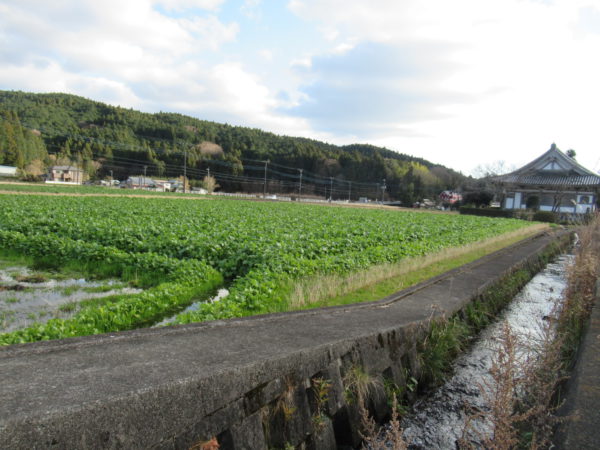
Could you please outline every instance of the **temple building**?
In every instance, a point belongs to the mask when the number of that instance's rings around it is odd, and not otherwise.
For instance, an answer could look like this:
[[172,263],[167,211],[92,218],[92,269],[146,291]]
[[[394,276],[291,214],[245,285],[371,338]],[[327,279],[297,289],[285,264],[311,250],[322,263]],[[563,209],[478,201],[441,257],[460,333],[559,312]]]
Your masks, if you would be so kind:
[[502,207],[507,210],[528,209],[543,211],[550,211],[563,214],[584,214],[593,212],[598,209],[598,199],[600,191],[600,176],[580,165],[574,158],[562,152],[553,143],[551,148],[539,157],[516,171],[495,177],[491,180],[500,187],[501,193]]

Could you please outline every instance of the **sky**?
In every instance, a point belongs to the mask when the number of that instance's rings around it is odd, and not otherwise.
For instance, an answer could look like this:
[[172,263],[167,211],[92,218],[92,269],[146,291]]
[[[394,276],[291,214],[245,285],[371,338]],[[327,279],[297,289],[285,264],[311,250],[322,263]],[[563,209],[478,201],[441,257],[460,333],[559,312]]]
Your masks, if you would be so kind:
[[309,0],[21,0],[0,0],[0,89],[34,92],[63,92],[147,112],[176,112],[207,120],[257,128],[280,134],[309,137],[336,144],[369,143],[441,164],[467,174],[504,160],[506,167],[520,167],[545,152],[554,142],[561,150],[575,149],[579,163],[596,172],[600,169],[600,0]]

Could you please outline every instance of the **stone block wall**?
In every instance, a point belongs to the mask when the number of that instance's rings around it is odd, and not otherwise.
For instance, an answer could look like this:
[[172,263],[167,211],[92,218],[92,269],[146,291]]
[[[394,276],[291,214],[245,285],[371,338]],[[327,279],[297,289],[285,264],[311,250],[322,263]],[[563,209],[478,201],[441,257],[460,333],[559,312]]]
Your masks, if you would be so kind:
[[[407,377],[419,378],[420,368],[416,345],[423,340],[428,328],[422,324],[409,324],[404,326],[380,331],[372,336],[368,334],[352,343],[345,342],[310,351],[286,372],[286,365],[256,386],[202,419],[202,437],[194,442],[182,440],[182,435],[161,443],[160,448],[173,447],[177,448],[194,447],[199,448],[215,436],[222,449],[265,449],[269,448],[330,449],[340,446],[359,447],[361,440],[360,434],[361,422],[356,401],[348,384],[349,373],[354,370],[366,373],[371,378],[376,378],[382,383],[367,401],[369,412],[379,423],[388,418],[391,412],[383,381],[405,387]],[[324,383],[325,387],[318,388],[319,383]]]

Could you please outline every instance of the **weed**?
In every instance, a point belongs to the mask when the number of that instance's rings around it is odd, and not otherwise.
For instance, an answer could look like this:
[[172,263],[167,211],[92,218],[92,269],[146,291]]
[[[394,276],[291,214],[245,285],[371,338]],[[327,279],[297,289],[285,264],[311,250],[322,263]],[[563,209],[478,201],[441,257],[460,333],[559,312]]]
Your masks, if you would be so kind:
[[490,406],[490,411],[475,413],[469,418],[462,442],[463,448],[473,448],[464,437],[470,429],[470,424],[476,420],[487,422],[493,431],[492,436],[485,436],[481,439],[483,447],[493,449],[526,448],[536,449],[552,447],[550,439],[557,424],[562,420],[554,415],[561,403],[557,391],[566,378],[566,371],[571,366],[588,319],[594,297],[593,293],[594,285],[600,273],[600,245],[597,237],[600,233],[600,221],[597,220],[581,231],[581,238],[574,264],[568,269],[566,289],[562,306],[550,316],[558,318],[545,324],[539,334],[540,338],[533,342],[527,337],[528,344],[524,360],[523,351],[517,349],[517,338],[505,324],[501,341],[490,370],[491,381],[482,387],[483,394]]
[[69,303],[65,303],[59,306],[59,311],[67,313],[75,311],[77,308],[77,302],[67,302]]
[[312,386],[315,402],[315,411],[312,417],[313,423],[318,430],[325,425],[325,420],[326,416],[324,410],[328,401],[328,397],[332,384],[330,380],[327,380],[321,377],[312,378]]
[[430,327],[429,334],[421,345],[420,352],[424,370],[420,381],[426,385],[437,385],[441,383],[450,370],[452,362],[456,356],[462,352],[465,347],[467,342],[471,335],[471,331],[468,325],[457,316],[454,316],[449,319],[443,317],[430,322]]
[[16,275],[15,280],[19,282],[38,283],[43,283],[47,281],[48,281],[48,277],[42,274],[32,274],[30,275]]
[[128,284],[124,283],[115,283],[115,284],[96,286],[85,287],[81,290],[87,293],[102,293],[109,292],[113,290],[117,290],[126,288]]
[[348,371],[344,377],[343,381],[345,388],[344,392],[347,403],[365,404],[369,398],[381,395],[383,390],[383,383],[380,378],[369,375],[361,366],[353,365]]
[[418,380],[410,375],[409,371],[405,367],[404,372],[404,376],[405,382],[403,386],[398,386],[392,379],[386,378],[383,379],[383,383],[388,405],[392,409],[396,409],[396,412],[401,416],[405,415],[408,411],[408,406],[406,396],[408,392],[416,392],[418,385]]
[[275,412],[279,412],[283,415],[284,422],[289,422],[293,417],[297,409],[294,405],[294,401],[295,385],[291,377],[286,377],[285,382],[286,386],[284,392],[280,396],[277,401],[275,408]]
[[522,365],[517,358],[517,338],[511,331],[509,325],[505,323],[502,329],[500,344],[493,360],[490,372],[492,381],[486,382],[482,392],[490,409],[484,416],[491,424],[493,431],[493,435],[485,437],[483,441],[485,448],[497,450],[508,450],[516,447],[519,441],[517,424],[526,419],[526,414],[515,414],[517,400],[516,395],[523,383],[521,375],[523,370]]
[[81,290],[81,287],[77,285],[70,285],[72,286],[67,286],[62,289],[62,291],[61,291],[64,296],[69,296],[78,291]]
[[390,421],[384,429],[384,433],[381,433],[372,417],[368,413],[367,409],[363,403],[359,403],[359,410],[362,427],[365,433],[360,433],[363,440],[362,448],[370,450],[404,450],[409,448],[403,438],[403,430],[401,429],[397,401],[395,397],[392,401],[392,413]]
[[579,231],[579,244],[574,263],[571,267],[568,276],[568,285],[565,295],[565,301],[562,312],[558,321],[558,332],[565,336],[562,348],[563,358],[571,362],[574,360],[579,344],[586,328],[587,320],[591,311],[594,300],[594,291],[596,280],[600,278],[600,219],[596,219],[588,226]]
[[15,320],[15,311],[9,310],[5,311],[0,311],[0,323],[1,327],[5,327],[7,325],[11,323]]
[[205,441],[199,442],[190,447],[189,450],[217,450],[220,448],[220,444],[218,442],[216,437],[213,437],[213,438],[207,441]]
[[10,298],[6,298],[4,301],[9,304],[16,303],[20,302],[20,299],[17,297],[8,297]]

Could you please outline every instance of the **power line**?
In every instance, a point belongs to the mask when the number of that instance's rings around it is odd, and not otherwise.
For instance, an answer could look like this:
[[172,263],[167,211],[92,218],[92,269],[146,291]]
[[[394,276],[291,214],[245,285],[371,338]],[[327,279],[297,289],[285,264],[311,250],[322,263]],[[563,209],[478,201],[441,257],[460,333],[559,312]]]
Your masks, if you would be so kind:
[[[297,186],[300,194],[303,180],[306,188],[312,183],[312,191],[322,190],[316,187],[320,185],[325,187],[324,191],[326,196],[328,183],[330,196],[335,192],[339,194],[343,190],[333,186],[339,184],[348,184],[348,190],[344,186],[343,191],[348,193],[348,198],[361,195],[370,196],[373,191],[378,192],[381,184],[373,182],[348,180],[331,176],[323,176],[302,168],[292,167],[269,161],[250,159],[238,159],[239,163],[225,160],[196,158],[187,151],[197,145],[177,138],[167,139],[135,133],[135,139],[148,139],[154,142],[165,143],[165,148],[154,148],[128,144],[87,135],[60,132],[49,127],[36,127],[54,139],[61,138],[67,140],[72,140],[76,144],[95,144],[104,146],[111,150],[139,153],[148,152],[155,155],[163,155],[171,159],[179,157],[184,161],[181,166],[163,160],[155,161],[151,157],[143,160],[111,154],[107,155],[92,150],[92,157],[101,162],[103,166],[127,172],[127,166],[151,169],[158,174],[163,173],[183,173],[185,178],[188,174],[193,177],[203,177],[209,174],[210,167],[218,166],[234,170],[241,164],[243,172],[264,171],[262,179],[263,185],[263,194],[266,194],[267,183],[276,183],[280,186],[287,187]],[[213,169],[213,176],[218,177],[224,181],[249,184],[259,182],[262,178],[222,172]],[[53,147],[59,151],[64,148],[57,143],[47,143],[46,147]],[[386,185],[387,192],[402,187],[398,185]],[[268,174],[294,181],[286,181],[267,177],[267,170]],[[206,165],[207,170],[194,166],[196,165]],[[258,166],[251,163],[264,163],[264,166]],[[188,166],[188,160],[194,161],[192,166]],[[177,145],[185,149],[172,148]],[[26,123],[20,122],[22,126],[27,127]],[[288,174],[282,170],[292,171]],[[0,120],[8,121],[4,117]]]

